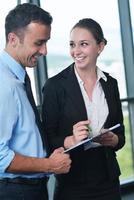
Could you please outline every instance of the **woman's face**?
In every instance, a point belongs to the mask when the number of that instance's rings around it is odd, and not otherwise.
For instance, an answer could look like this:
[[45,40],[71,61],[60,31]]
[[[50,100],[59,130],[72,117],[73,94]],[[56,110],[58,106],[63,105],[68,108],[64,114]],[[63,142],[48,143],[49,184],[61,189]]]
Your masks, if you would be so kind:
[[78,68],[85,68],[97,66],[96,65],[97,58],[100,53],[102,50],[102,43],[98,44],[97,43],[94,37],[91,32],[86,29],[77,27],[73,29],[70,34],[70,53],[73,59],[74,59],[75,65]]

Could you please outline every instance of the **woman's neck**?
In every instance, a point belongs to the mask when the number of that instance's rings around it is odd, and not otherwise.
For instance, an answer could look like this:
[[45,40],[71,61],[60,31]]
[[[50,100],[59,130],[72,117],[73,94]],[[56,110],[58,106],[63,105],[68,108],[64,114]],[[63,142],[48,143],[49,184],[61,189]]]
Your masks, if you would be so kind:
[[92,101],[92,97],[93,91],[97,81],[97,67],[93,67],[95,68],[91,68],[84,70],[86,69],[82,69],[76,68],[77,72],[78,73],[80,77],[83,82],[83,86],[90,100],[91,101]]
[[76,67],[75,68],[80,77],[83,82],[92,81],[93,81],[93,82],[97,80],[97,67],[96,66],[94,67],[85,69],[81,69]]

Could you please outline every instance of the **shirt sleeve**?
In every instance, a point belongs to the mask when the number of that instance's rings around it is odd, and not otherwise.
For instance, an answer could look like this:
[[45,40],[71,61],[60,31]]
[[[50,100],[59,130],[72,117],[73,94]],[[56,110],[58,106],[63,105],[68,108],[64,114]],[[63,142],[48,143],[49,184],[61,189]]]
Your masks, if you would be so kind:
[[10,164],[13,159],[15,154],[14,151],[10,149],[10,143],[12,139],[13,141],[13,129],[17,120],[17,115],[16,104],[14,96],[12,91],[4,86],[0,86],[0,173],[6,172],[5,171]]

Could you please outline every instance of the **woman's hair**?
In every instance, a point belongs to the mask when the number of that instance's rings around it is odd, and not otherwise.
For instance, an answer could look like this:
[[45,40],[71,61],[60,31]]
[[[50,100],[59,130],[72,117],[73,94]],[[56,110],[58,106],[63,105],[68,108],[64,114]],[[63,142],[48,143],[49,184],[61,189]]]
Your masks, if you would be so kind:
[[107,41],[104,37],[104,36],[101,26],[94,20],[90,18],[85,18],[80,20],[79,19],[78,23],[77,23],[73,26],[72,31],[74,28],[78,28],[77,27],[86,29],[91,32],[97,43],[98,45],[100,42],[104,42],[105,46],[107,43]]

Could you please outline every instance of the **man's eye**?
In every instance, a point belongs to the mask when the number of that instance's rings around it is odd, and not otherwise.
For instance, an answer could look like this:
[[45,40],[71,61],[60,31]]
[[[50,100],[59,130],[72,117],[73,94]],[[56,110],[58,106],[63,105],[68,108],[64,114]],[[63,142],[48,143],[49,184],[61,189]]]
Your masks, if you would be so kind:
[[74,43],[70,43],[70,47],[74,47],[75,46]]
[[36,42],[35,45],[37,46],[41,46],[42,44],[42,42]]

